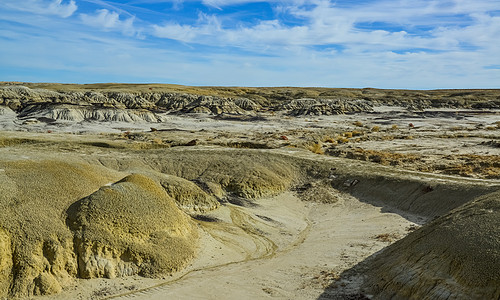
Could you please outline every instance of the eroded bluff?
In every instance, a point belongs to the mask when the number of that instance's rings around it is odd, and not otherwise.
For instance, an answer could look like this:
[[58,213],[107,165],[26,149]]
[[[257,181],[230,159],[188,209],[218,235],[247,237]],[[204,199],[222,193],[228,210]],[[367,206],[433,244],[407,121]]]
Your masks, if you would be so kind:
[[271,103],[266,99],[251,99],[243,97],[228,97],[213,95],[201,95],[184,93],[162,92],[126,92],[104,91],[57,91],[42,89],[33,89],[20,85],[0,86],[0,106],[8,107],[17,113],[19,118],[23,120],[39,119],[45,121],[103,121],[140,122],[164,122],[160,112],[177,113],[204,113],[216,115],[230,114],[235,115],[254,115],[259,112],[270,111],[280,111],[287,114],[296,115],[328,115],[368,111],[372,111],[373,103],[359,98],[311,99],[306,98],[290,99]]
[[500,191],[483,196],[452,211],[447,215],[440,217],[387,248],[368,263],[367,280],[364,285],[365,293],[375,295],[373,299],[500,299],[500,236],[498,230],[500,226]]

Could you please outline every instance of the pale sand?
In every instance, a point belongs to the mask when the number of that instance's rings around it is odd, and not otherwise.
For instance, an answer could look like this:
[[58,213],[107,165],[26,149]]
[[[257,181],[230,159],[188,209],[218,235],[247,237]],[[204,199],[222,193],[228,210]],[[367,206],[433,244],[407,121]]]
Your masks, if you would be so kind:
[[[286,299],[317,299],[326,287],[333,283],[338,275],[389,244],[374,237],[384,233],[397,238],[404,237],[413,223],[394,213],[382,213],[380,208],[362,202],[344,193],[337,204],[306,203],[295,197],[292,192],[286,192],[276,197],[257,200],[255,207],[244,207],[228,204],[208,215],[219,219],[219,222],[200,222],[200,228],[205,233],[201,241],[202,246],[196,260],[184,271],[171,277],[155,280],[136,277],[113,279],[77,280],[75,286],[66,288],[61,294],[44,297],[38,299],[101,299],[112,294],[108,299],[259,299],[267,298]],[[356,289],[356,282],[338,282],[343,286]],[[352,292],[344,287],[339,293]]]

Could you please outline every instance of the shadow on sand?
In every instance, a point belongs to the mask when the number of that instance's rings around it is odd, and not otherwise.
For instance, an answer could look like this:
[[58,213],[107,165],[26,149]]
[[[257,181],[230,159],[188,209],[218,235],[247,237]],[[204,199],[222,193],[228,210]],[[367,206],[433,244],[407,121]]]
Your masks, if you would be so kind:
[[[342,183],[335,187],[349,193],[361,201],[381,208],[381,212],[388,213],[396,213],[412,222],[423,225],[482,195],[487,194],[499,189],[498,185],[494,186],[476,185],[460,182],[452,182],[425,180],[416,180],[412,178],[405,179],[375,175],[360,177],[355,179],[339,178]],[[396,249],[393,244],[378,251],[339,275],[336,279],[327,286],[324,291],[317,299],[322,300],[330,299],[339,300],[357,300],[370,299],[375,295],[371,295],[373,289],[368,282],[374,282],[367,276],[374,276],[373,268],[381,262],[375,263],[375,258],[390,249]],[[415,234],[423,228],[409,234]],[[350,185],[351,181],[357,184]],[[402,242],[406,237],[396,243]]]

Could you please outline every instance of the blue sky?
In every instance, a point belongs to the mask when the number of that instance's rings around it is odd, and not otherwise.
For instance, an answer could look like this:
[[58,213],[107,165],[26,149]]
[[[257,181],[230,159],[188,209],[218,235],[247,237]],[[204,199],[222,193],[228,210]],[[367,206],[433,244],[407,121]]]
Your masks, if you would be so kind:
[[119,1],[83,0],[0,0],[0,81],[17,81],[83,83],[103,82],[172,83],[190,85],[366,87],[421,89],[446,88],[500,88],[500,0],[362,0],[358,1],[298,0],[283,1],[233,0],[123,0]]

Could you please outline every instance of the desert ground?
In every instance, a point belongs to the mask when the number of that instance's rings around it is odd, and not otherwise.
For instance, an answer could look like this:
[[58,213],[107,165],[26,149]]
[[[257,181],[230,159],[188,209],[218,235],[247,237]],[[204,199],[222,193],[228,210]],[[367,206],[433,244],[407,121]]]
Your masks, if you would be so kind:
[[500,299],[500,90],[451,90],[417,91],[364,89],[190,87],[171,85],[126,85],[120,84],[74,85],[3,82],[0,89],[0,299],[406,299]]

